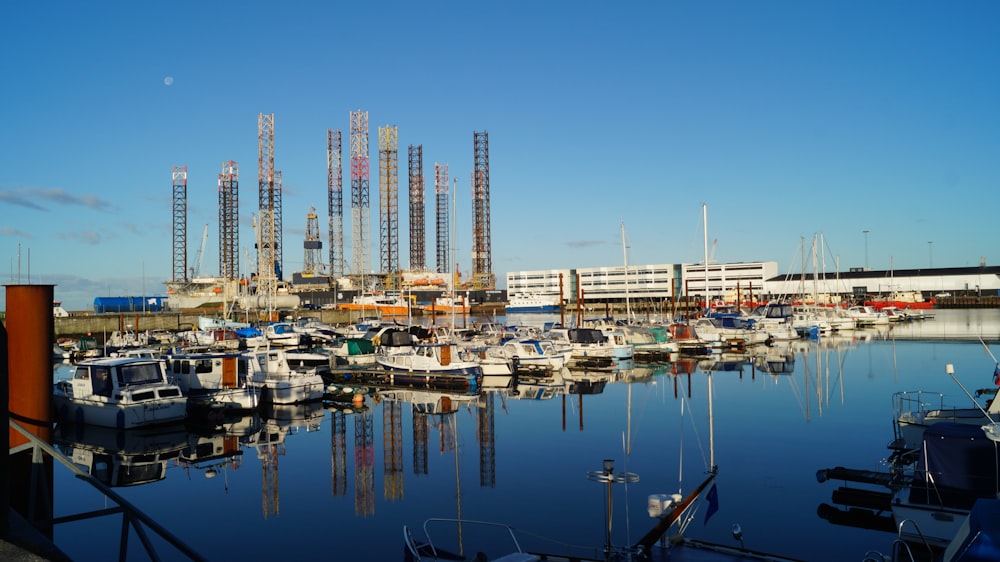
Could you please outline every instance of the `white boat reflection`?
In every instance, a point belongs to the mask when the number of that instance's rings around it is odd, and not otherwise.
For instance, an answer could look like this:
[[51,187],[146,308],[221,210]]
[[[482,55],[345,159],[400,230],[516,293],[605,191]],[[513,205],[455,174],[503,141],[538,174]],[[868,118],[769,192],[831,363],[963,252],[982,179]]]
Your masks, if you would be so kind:
[[175,424],[153,428],[124,430],[84,424],[59,424],[54,432],[54,444],[79,467],[104,484],[110,487],[134,486],[164,479],[169,461],[176,459],[188,445],[188,433],[183,424]]

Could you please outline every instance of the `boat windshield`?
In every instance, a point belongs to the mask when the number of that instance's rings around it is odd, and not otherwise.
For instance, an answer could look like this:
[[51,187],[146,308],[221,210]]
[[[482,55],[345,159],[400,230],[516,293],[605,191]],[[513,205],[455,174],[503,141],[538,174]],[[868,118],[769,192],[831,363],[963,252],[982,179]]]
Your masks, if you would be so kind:
[[118,370],[119,385],[123,386],[154,383],[161,382],[161,374],[159,364],[150,362],[151,363],[140,363],[121,366]]

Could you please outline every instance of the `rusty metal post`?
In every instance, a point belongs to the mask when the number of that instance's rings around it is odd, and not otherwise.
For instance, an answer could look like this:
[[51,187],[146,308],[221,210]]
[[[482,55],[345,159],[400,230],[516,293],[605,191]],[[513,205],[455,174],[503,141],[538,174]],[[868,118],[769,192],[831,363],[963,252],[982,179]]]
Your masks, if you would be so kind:
[[[52,306],[54,285],[6,285],[7,370],[9,418],[48,444],[52,442],[52,352],[55,342]],[[12,456],[7,454],[9,465],[8,493],[11,507],[23,515],[47,537],[52,538],[52,524],[36,524],[51,519],[53,503],[52,490],[52,458],[47,456],[36,466],[32,452],[28,449]],[[9,445],[15,447],[29,442],[24,436],[9,428]]]
[[[51,442],[52,416],[52,352],[54,344],[54,320],[52,310],[54,285],[7,285],[6,289],[8,349],[14,351],[8,355],[9,393],[9,409],[11,418],[46,442]],[[10,435],[11,446],[17,446],[28,441],[12,429]]]
[[[0,323],[0,405],[4,418],[9,420],[8,349],[7,333],[2,323]],[[0,537],[9,536],[10,528],[9,514],[10,502],[9,484],[0,485]],[[10,475],[10,461],[8,452],[10,448],[10,432],[2,432],[5,437],[0,455],[0,474]]]

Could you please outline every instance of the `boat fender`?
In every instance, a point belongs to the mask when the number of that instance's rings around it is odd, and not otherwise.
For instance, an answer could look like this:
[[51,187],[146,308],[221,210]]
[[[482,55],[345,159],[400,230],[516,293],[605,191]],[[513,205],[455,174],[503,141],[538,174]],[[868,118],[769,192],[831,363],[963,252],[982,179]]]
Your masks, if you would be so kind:
[[381,342],[380,341],[380,337],[377,335],[373,337],[372,342],[372,343],[374,347],[379,347]]

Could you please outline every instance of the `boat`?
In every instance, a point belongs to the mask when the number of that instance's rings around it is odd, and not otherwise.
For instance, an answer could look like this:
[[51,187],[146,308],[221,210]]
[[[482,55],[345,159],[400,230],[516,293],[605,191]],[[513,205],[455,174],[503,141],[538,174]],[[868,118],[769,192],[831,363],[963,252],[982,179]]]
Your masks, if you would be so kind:
[[384,316],[405,316],[409,314],[411,310],[411,299],[404,298],[402,295],[377,292],[361,294],[353,297],[351,303],[341,303],[337,305],[338,309],[343,310],[378,313]]
[[549,294],[543,294],[531,292],[518,292],[508,296],[508,301],[505,306],[505,310],[507,314],[514,313],[537,312],[547,313],[559,311],[561,303],[559,295]]
[[433,388],[462,389],[477,389],[482,387],[483,369],[477,362],[460,360],[458,347],[452,343],[420,343],[407,346],[400,346],[389,351],[387,347],[380,347],[376,353],[376,361],[386,372],[389,384]]
[[705,355],[711,353],[712,343],[701,338],[693,326],[685,323],[677,322],[669,324],[669,332],[671,337],[671,341],[677,345],[681,355]]
[[846,311],[848,316],[854,319],[857,327],[864,327],[887,326],[889,323],[889,317],[872,306],[866,305],[857,305],[849,307]]
[[517,371],[554,371],[561,370],[566,364],[568,357],[567,353],[558,351],[550,340],[525,337],[506,340],[499,346],[505,357],[514,362]]
[[371,340],[361,337],[344,337],[336,340],[324,347],[331,354],[334,365],[346,365],[350,366],[367,365],[374,365],[376,356],[375,352],[375,348]]
[[169,380],[177,384],[189,399],[188,406],[194,408],[222,409],[227,411],[242,412],[255,410],[259,407],[261,390],[259,386],[249,385],[247,362],[251,357],[244,354],[228,352],[206,352],[202,353],[178,353],[168,354],[164,359]]
[[892,307],[900,309],[929,310],[935,307],[936,301],[933,297],[927,301],[918,291],[893,291],[889,295],[873,298],[865,301],[865,306],[870,306],[877,310],[887,307]]
[[[960,530],[979,498],[995,500],[1000,492],[1000,451],[978,426],[962,423],[942,422],[926,429],[919,451],[911,455],[889,457],[889,471],[862,470],[839,467],[818,470],[816,476],[818,482],[836,481],[856,485],[838,487],[832,494],[833,502],[848,507],[856,517],[867,511],[869,521],[882,513],[891,513],[894,524],[880,526],[896,531],[900,539],[918,546],[928,546],[939,551],[947,547]],[[843,521],[833,506],[820,509],[830,521]],[[876,489],[861,487],[856,484],[873,485]]]
[[271,345],[290,347],[299,346],[302,333],[296,330],[292,324],[288,322],[275,322],[264,326],[262,333]]
[[76,364],[73,378],[60,380],[54,384],[53,403],[57,419],[68,422],[126,429],[182,421],[186,416],[187,400],[179,386],[168,380],[163,362],[156,359],[142,358],[101,358],[82,361]]
[[1000,364],[995,366],[993,372],[994,388],[977,390],[978,395],[988,397],[988,403],[985,408],[961,384],[955,377],[953,364],[947,364],[945,368],[947,374],[956,381],[971,401],[963,406],[945,405],[945,395],[939,392],[919,391],[903,391],[893,394],[893,421],[894,437],[891,447],[897,450],[910,450],[918,448],[922,442],[924,432],[933,425],[943,422],[961,423],[992,427],[1000,421],[1000,371]]
[[443,295],[435,298],[431,304],[420,306],[420,309],[427,313],[436,314],[457,314],[464,315],[469,313],[471,308],[465,296],[460,295],[454,296]]
[[295,368],[290,366],[285,349],[266,349],[247,353],[250,359],[248,363],[248,385],[260,388],[262,405],[267,404],[287,405],[322,400],[326,385],[315,367],[303,367]]
[[757,330],[750,327],[744,318],[737,316],[723,316],[711,317],[707,316],[695,319],[693,326],[699,336],[707,341],[720,341],[724,347],[743,347],[750,345],[762,344],[768,342],[771,338],[767,332]]

